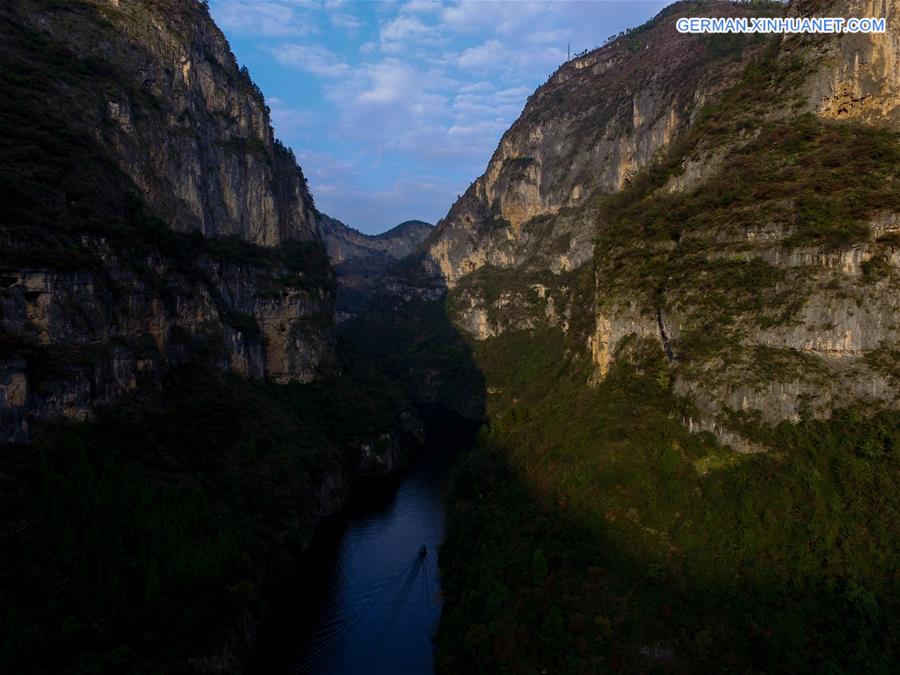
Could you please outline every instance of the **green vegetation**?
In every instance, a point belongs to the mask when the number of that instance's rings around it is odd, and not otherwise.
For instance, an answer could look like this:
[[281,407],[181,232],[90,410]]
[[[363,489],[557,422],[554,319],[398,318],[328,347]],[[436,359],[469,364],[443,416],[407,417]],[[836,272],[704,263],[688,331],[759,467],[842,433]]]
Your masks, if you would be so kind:
[[255,268],[263,293],[280,291],[286,288],[334,293],[334,275],[323,244],[317,241],[288,240],[276,247],[259,246],[235,236],[204,237],[200,232],[185,233],[175,232],[159,219],[149,215],[141,208],[135,207],[130,216],[127,241],[116,241],[117,246],[122,246],[124,257],[131,262],[142,275],[151,275],[150,271],[140,266],[148,250],[161,254],[173,270],[195,280],[209,282],[201,266],[205,259]]
[[[762,386],[779,381],[821,382],[832,376],[823,358],[746,339],[794,322],[816,286],[841,289],[841,279],[803,266],[800,247],[830,254],[864,242],[875,247],[858,283],[860,290],[893,279],[887,260],[893,236],[873,241],[868,223],[880,212],[900,211],[900,133],[801,113],[800,86],[815,67],[817,37],[772,40],[734,87],[702,110],[692,127],[617,194],[591,197],[598,222],[594,269],[599,307],[579,300],[568,336],[557,329],[522,330],[530,305],[522,303],[509,331],[470,347],[486,383],[489,426],[457,475],[447,540],[441,555],[446,600],[436,659],[442,672],[590,673],[594,672],[891,672],[900,655],[900,586],[900,411],[849,407],[817,421],[801,409],[801,422],[768,426],[758,416],[726,410],[719,421],[769,452],[739,455],[708,433],[690,434],[682,421],[697,415],[693,403],[674,394],[676,374],[702,383]],[[613,317],[618,311],[648,322],[669,318],[674,325],[672,363],[665,359],[656,340],[623,339],[607,377],[595,387],[584,345],[595,309]],[[513,272],[485,269],[464,279],[451,295],[451,311],[459,311],[457,293],[492,301],[510,292],[528,299],[528,280]],[[896,345],[886,344],[866,356],[866,366],[891,378],[900,370]],[[750,44],[730,37],[705,38],[706,47],[717,57],[734,58]],[[705,163],[709,165],[698,190],[665,189]],[[772,262],[773,251],[802,261],[791,265]]]
[[234,135],[227,141],[222,143],[223,147],[232,154],[240,158],[244,158],[248,156],[254,156],[267,163],[271,163],[272,159],[271,155],[267,147],[262,141],[257,138],[248,138]]
[[886,342],[882,342],[878,348],[867,353],[865,357],[867,364],[874,370],[891,379],[895,385],[900,385],[900,344],[893,344]]
[[700,40],[706,47],[712,57],[717,59],[724,58],[739,59],[745,48],[765,42],[765,35],[760,33],[756,34],[752,34],[736,33],[737,34],[722,34],[704,35],[700,36]]
[[690,193],[654,191],[675,173],[684,157],[681,153],[644,173],[630,188],[608,200],[603,214],[617,225],[602,234],[613,239],[610,243],[623,243],[636,235],[646,242],[674,240],[718,231],[732,235],[762,224],[778,224],[795,231],[786,243],[790,246],[813,244],[836,248],[868,237],[864,221],[880,211],[900,208],[897,167],[900,162],[900,134],[889,129],[864,127],[856,124],[828,122],[809,114],[760,125],[756,138],[731,151],[722,163],[729,170],[717,172],[702,188]]
[[[675,146],[670,154],[637,176],[628,188],[596,204],[603,220],[599,226],[595,259],[599,297],[610,307],[635,300],[644,312],[662,311],[676,315],[682,329],[673,344],[680,362],[690,377],[747,378],[747,371],[725,373],[724,364],[756,364],[743,347],[743,337],[756,331],[784,325],[794,321],[815,288],[815,278],[827,279],[828,273],[801,266],[774,265],[762,256],[771,251],[773,235],[787,249],[812,246],[826,252],[836,252],[862,242],[876,245],[876,253],[863,264],[862,284],[872,284],[891,276],[886,256],[890,241],[871,242],[869,223],[878,213],[900,211],[900,135],[893,130],[822,120],[809,114],[776,121],[762,121],[755,124],[752,139],[724,152],[721,167],[699,188],[689,192],[661,190],[709,135],[708,122],[702,122]],[[749,377],[761,381],[766,374],[759,372]]]
[[[111,159],[92,138],[78,131],[86,106],[59,106],[58,102],[69,100],[94,101],[97,91],[109,94],[114,101],[123,87],[137,110],[154,106],[153,100],[144,88],[128,89],[129,78],[121,77],[108,62],[81,58],[63,48],[44,34],[26,27],[14,7],[4,7],[0,15],[0,85],[5,93],[0,105],[0,155],[5,159],[0,174],[0,198],[5,204],[2,227],[35,227],[41,223],[54,223],[56,230],[106,228],[118,221],[126,211],[122,198],[130,192],[129,187]],[[21,232],[23,239],[42,234],[34,246],[56,243],[51,233]],[[103,22],[97,17],[98,30],[102,30]]]
[[587,371],[563,356],[564,337],[556,331],[510,333],[475,346],[475,354],[496,394],[489,399],[490,427],[457,475],[447,542],[441,556],[447,600],[439,640],[438,664],[444,672],[597,672],[610,671],[889,672],[897,656],[898,588],[893,573],[900,561],[897,543],[900,518],[900,414],[839,410],[832,419],[768,427],[746,419],[743,432],[774,449],[767,455],[739,456],[706,434],[689,435],[680,420],[691,408],[672,394],[667,369],[656,345],[631,342],[599,388],[585,387]]
[[459,316],[470,309],[470,303],[474,298],[477,307],[483,308],[490,326],[499,326],[502,330],[515,329],[534,324],[544,325],[546,319],[545,308],[551,301],[558,315],[556,322],[564,316],[570,327],[569,334],[572,338],[567,347],[577,352],[584,346],[578,342],[579,337],[587,334],[593,328],[592,317],[583,311],[568,313],[569,305],[588,309],[594,302],[594,281],[590,266],[586,265],[571,271],[555,274],[547,270],[530,270],[519,268],[499,268],[492,265],[485,265],[463,277],[447,297],[446,311],[449,316]]
[[366,312],[341,327],[341,333],[347,337],[371,363],[377,363],[393,381],[399,383],[412,399],[420,403],[442,407],[474,420],[483,420],[484,379],[473,362],[470,349],[450,321],[444,303],[439,300],[412,300],[404,304],[403,311],[399,313],[390,299],[383,296],[376,296]]
[[67,425],[47,433],[33,447],[6,447],[0,455],[0,491],[4,525],[0,584],[0,669],[4,672],[161,672],[200,656],[214,656],[227,647],[238,654],[247,647],[235,632],[242,616],[259,617],[273,589],[294,564],[311,533],[311,519],[317,508],[315,490],[327,475],[349,478],[357,472],[359,444],[399,428],[403,400],[391,386],[354,360],[356,377],[306,385],[269,386],[190,367],[171,376],[160,399],[144,400],[104,414],[92,423]]

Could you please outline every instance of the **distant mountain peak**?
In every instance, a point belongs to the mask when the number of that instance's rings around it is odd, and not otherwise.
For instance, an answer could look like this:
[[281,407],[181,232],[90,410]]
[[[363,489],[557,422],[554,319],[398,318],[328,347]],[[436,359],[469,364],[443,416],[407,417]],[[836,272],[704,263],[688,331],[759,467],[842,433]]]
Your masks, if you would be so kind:
[[382,284],[387,274],[393,269],[397,262],[417,250],[434,229],[434,225],[418,220],[407,220],[384,232],[376,235],[365,234],[332,217],[319,213],[319,229],[337,276],[338,289],[336,303],[339,318],[346,318],[361,309]]

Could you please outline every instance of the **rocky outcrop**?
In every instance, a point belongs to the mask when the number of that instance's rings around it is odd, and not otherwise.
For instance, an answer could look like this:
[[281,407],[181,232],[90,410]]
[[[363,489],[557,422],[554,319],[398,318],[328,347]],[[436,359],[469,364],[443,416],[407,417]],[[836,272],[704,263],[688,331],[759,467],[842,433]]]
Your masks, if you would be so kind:
[[872,123],[900,125],[900,31],[900,7],[892,0],[852,0],[848,2],[821,3],[806,13],[817,16],[829,16],[886,18],[886,31],[882,34],[845,34],[837,40],[829,41],[820,54],[824,64],[806,86],[809,104],[822,116],[831,119],[857,119]]
[[0,8],[3,63],[17,76],[3,80],[12,104],[2,106],[5,208],[0,220],[0,442],[28,440],[36,423],[59,418],[82,419],[146,385],[156,386],[172,367],[196,360],[255,379],[306,382],[335,372],[334,281],[319,234],[313,202],[293,154],[274,139],[263,96],[235,60],[204,4],[193,0],[80,0],[69,3],[29,0]]
[[421,221],[406,221],[383,233],[376,235],[366,235],[327,215],[319,214],[319,228],[336,275],[337,284],[336,305],[338,321],[349,319],[362,310],[373,295],[388,283],[387,275],[396,265],[399,260],[413,253],[432,231],[434,226]]
[[[749,45],[736,58],[718,58],[709,46],[698,47],[696,37],[678,34],[675,28],[676,13],[688,10],[675,5],[624,38],[565,63],[529,99],[521,116],[504,135],[486,170],[451,209],[429,241],[430,266],[452,286],[463,276],[485,265],[505,268],[529,263],[537,269],[556,268],[566,270],[581,265],[591,257],[594,222],[588,211],[597,196],[616,192],[690,124],[700,109],[739,77],[747,60],[757,52],[760,45]],[[708,6],[713,14],[734,15],[750,12],[749,8],[722,3]]]
[[159,250],[140,251],[141,259],[136,261],[102,240],[90,240],[89,247],[103,264],[100,270],[6,270],[0,300],[5,341],[0,391],[3,400],[3,441],[26,441],[34,422],[56,418],[85,419],[98,407],[114,403],[141,385],[157,385],[171,367],[196,359],[250,378],[279,382],[312,380],[336,368],[332,289],[324,256],[319,272],[327,282],[317,281],[273,257],[267,263],[255,264],[216,257],[214,253],[198,251],[198,259],[183,268]]
[[91,92],[89,100],[78,100],[88,133],[110,150],[118,166],[135,183],[150,210],[177,231],[199,231],[206,235],[233,235],[260,245],[273,246],[287,239],[316,239],[315,211],[306,181],[291,152],[275,140],[264,98],[245,70],[240,70],[223,34],[211,20],[205,5],[195,0],[145,0],[139,1],[79,0],[61,8],[39,2],[25,2],[20,16],[79,61],[100,64],[109,72],[103,87]]
[[[766,195],[757,199],[758,220],[736,230],[722,218],[707,239],[694,231],[692,247],[707,246],[706,264],[737,258],[764,266],[778,277],[770,306],[788,310],[791,316],[767,320],[766,291],[761,291],[758,304],[728,318],[742,324],[736,331],[733,325],[709,326],[709,330],[720,331],[726,345],[696,370],[675,359],[675,391],[691,398],[697,406],[700,418],[686,420],[692,429],[711,430],[739,450],[757,450],[726,427],[733,413],[748,414],[769,423],[799,419],[804,415],[827,415],[835,407],[862,403],[873,409],[900,404],[900,392],[893,359],[879,361],[878,354],[894,354],[899,338],[900,295],[898,291],[897,204],[874,191],[863,197],[870,215],[840,241],[814,246],[798,245],[798,240],[820,232],[798,233],[798,226],[785,224],[783,215],[773,217],[776,208],[766,208]],[[805,108],[823,119],[897,128],[898,79],[897,60],[898,46],[890,28],[898,22],[897,2],[844,2],[791,8],[804,14],[853,17],[887,17],[888,34],[848,34],[824,40],[784,38],[780,58],[793,58],[795,64],[789,77],[774,67],[774,75],[795,88],[795,110]],[[700,150],[683,161],[684,171],[667,182],[666,190],[688,194],[721,189],[746,139],[737,138],[717,147],[701,141]],[[591,343],[599,377],[604,375],[620,341],[631,335],[653,336],[653,304],[644,301],[639,312],[598,312]],[[690,352],[697,335],[696,296],[685,289],[668,288],[656,301],[656,311],[664,310],[675,327],[674,351]],[[609,284],[598,279],[598,301],[603,304]],[[788,111],[777,107],[765,111],[770,118],[784,118]],[[597,251],[600,269],[612,270],[602,251]],[[796,203],[784,202],[777,208],[796,209]],[[848,155],[871,151],[847,148]],[[829,168],[808,168],[826,175]],[[889,172],[884,179],[889,183],[896,177]],[[879,172],[875,165],[862,171]],[[686,244],[680,240],[673,251]]]

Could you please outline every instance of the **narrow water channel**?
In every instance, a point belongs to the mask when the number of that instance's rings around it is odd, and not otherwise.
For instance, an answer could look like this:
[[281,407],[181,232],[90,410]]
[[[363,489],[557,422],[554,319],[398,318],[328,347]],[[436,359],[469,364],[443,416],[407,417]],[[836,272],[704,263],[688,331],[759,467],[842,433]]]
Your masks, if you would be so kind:
[[304,581],[290,596],[279,599],[280,608],[262,630],[252,671],[262,673],[371,674],[425,674],[433,672],[433,638],[440,618],[441,604],[437,557],[444,533],[445,499],[453,462],[461,447],[455,444],[433,442],[420,452],[407,470],[360,491],[341,515],[325,526],[316,541],[301,572]]

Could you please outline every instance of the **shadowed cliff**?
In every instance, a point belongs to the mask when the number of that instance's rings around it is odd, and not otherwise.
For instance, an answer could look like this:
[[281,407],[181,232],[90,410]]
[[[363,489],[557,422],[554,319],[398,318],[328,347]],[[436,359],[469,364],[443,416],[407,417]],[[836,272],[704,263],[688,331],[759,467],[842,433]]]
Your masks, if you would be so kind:
[[335,270],[337,284],[336,299],[337,321],[341,322],[353,317],[365,308],[368,302],[383,286],[388,275],[401,259],[413,253],[432,231],[434,227],[421,221],[406,221],[378,235],[367,235],[323,214],[319,214],[319,225],[329,258]]
[[334,318],[335,277],[317,227],[314,203],[292,153],[275,140],[262,94],[236,62],[204,3],[188,0],[27,0],[0,5],[0,349],[0,668],[5,672],[237,672],[254,640],[257,624],[311,540],[318,523],[343,505],[356,482],[397,470],[424,437],[423,424],[403,393],[337,337]]
[[171,368],[194,360],[255,379],[312,381],[336,370],[333,318],[334,280],[317,229],[313,202],[292,153],[274,139],[264,99],[245,71],[239,69],[225,39],[200,2],[76,0],[67,3],[30,1],[4,4],[0,12],[3,101],[0,110],[4,132],[0,147],[4,161],[0,184],[4,208],[0,220],[0,342],[0,442],[27,440],[34,426],[46,420],[89,418],[97,407],[114,404],[139,386],[157,387]]

